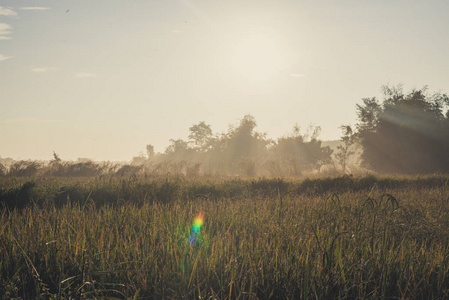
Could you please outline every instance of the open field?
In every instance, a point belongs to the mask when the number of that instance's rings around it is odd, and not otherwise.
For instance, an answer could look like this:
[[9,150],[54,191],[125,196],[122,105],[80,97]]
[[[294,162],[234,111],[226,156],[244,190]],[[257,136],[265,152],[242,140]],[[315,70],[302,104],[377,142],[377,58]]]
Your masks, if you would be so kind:
[[[313,179],[294,179],[146,178],[142,177],[112,178],[0,178],[0,293],[3,298],[33,298],[37,297],[57,299],[101,298],[170,299],[447,299],[449,295],[449,176],[436,175],[416,177],[344,177]],[[204,222],[194,243],[189,243],[193,221],[200,212],[204,215]]]

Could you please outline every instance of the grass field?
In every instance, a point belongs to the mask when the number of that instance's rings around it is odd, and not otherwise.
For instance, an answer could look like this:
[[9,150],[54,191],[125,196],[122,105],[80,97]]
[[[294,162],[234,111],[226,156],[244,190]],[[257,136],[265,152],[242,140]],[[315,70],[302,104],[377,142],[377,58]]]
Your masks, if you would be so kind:
[[[142,177],[118,178],[0,178],[0,293],[3,298],[96,299],[414,299],[449,299],[449,205],[448,176],[434,175],[417,177],[346,177],[306,179],[146,178]],[[196,229],[196,239],[191,241],[193,221],[202,212],[205,222]]]

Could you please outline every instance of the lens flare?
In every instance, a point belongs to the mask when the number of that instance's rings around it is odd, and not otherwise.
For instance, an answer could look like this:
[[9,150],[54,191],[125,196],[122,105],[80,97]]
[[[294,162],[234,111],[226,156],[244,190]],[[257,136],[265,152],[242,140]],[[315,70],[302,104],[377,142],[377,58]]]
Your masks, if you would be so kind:
[[204,215],[201,213],[199,213],[197,217],[194,219],[194,223],[190,234],[189,240],[189,244],[192,245],[194,244],[196,240],[202,226],[204,222]]

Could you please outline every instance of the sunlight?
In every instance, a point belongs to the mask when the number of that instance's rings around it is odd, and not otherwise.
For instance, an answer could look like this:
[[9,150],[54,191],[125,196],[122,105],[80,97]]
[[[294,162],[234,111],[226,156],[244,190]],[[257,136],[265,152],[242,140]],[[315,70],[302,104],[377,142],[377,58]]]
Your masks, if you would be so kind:
[[246,81],[264,81],[268,80],[278,73],[282,69],[284,61],[285,54],[279,42],[275,39],[265,34],[258,33],[238,37],[233,44],[230,56],[230,66],[235,75]]

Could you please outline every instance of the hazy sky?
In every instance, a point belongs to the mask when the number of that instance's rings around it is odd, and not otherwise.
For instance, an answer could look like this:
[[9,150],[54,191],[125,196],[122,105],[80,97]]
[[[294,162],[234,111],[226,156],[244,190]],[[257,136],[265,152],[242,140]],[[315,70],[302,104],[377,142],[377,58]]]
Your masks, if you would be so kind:
[[404,83],[405,91],[428,85],[430,90],[449,93],[449,1],[378,0],[330,1],[168,0],[80,0],[72,1],[50,0],[0,0],[0,157],[50,159],[54,150],[63,159],[90,158],[98,160],[128,160],[144,151],[147,144],[153,144],[158,152],[162,152],[172,139],[187,139],[189,126],[202,121],[210,124],[214,132],[226,131],[230,123],[236,123],[246,114],[252,114],[258,123],[258,129],[275,138],[289,133],[296,122],[305,130],[311,122],[322,127],[321,139],[338,139],[340,125],[356,122],[355,106],[364,97],[381,96],[380,85]]

